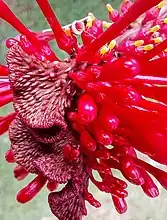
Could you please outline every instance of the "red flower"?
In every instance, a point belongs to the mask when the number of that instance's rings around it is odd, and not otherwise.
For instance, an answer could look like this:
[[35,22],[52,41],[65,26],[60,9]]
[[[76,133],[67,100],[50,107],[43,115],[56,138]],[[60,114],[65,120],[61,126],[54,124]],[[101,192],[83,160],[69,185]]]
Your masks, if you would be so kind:
[[[153,166],[138,158],[136,150],[140,151],[159,163],[167,165],[167,99],[165,95],[167,91],[167,70],[166,66],[167,58],[167,20],[164,16],[166,10],[165,1],[155,0],[136,0],[134,4],[129,0],[124,0],[119,11],[114,9],[108,4],[109,19],[115,23],[99,21],[91,12],[87,17],[62,28],[47,0],[36,0],[51,27],[52,31],[43,31],[39,33],[35,33],[29,30],[17,19],[4,2],[0,0],[0,17],[12,25],[21,34],[15,38],[10,38],[5,42],[8,49],[6,57],[7,66],[0,65],[0,107],[13,101],[15,112],[0,118],[0,131],[1,135],[9,129],[9,136],[11,143],[11,147],[5,156],[8,163],[18,163],[14,170],[14,176],[19,180],[24,179],[31,172],[38,176],[17,194],[17,200],[22,203],[30,202],[46,183],[49,191],[56,191],[58,184],[67,183],[61,191],[51,192],[48,200],[53,214],[62,220],[80,220],[86,213],[85,200],[98,209],[101,205],[88,190],[89,181],[92,181],[99,190],[111,194],[114,205],[119,213],[123,213],[128,209],[125,199],[127,196],[127,183],[113,175],[113,169],[119,170],[128,181],[141,187],[145,194],[151,197],[156,197],[159,193],[158,189],[149,174],[154,176],[164,188],[167,188],[167,173]],[[50,48],[49,41],[56,39],[59,48],[70,54],[66,60],[60,60]],[[98,171],[102,181],[97,181],[93,174],[93,170]],[[82,37],[83,45],[77,42],[78,34]]]

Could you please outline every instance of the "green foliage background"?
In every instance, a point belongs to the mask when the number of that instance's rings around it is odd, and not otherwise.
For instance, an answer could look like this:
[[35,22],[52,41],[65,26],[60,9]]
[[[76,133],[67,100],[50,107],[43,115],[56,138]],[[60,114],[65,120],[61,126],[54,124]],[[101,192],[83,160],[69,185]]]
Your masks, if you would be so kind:
[[[47,190],[45,189],[31,202],[25,205],[21,205],[16,202],[15,197],[17,191],[28,183],[32,178],[32,176],[30,176],[25,180],[21,182],[17,182],[13,177],[13,165],[6,163],[4,159],[4,155],[10,145],[7,134],[0,138],[0,220],[29,220],[32,218],[35,220],[40,220],[44,216],[51,216],[51,214],[47,204]],[[68,24],[74,20],[79,19],[86,16],[88,12],[92,12],[98,17],[102,19],[107,19],[107,14],[105,8],[105,4],[110,2],[107,0],[55,0],[50,0],[51,3],[56,13],[60,20],[62,25]],[[48,28],[48,26],[35,1],[33,0],[4,0],[8,4],[12,10],[21,20],[27,27],[35,31],[40,31],[40,30]],[[17,32],[11,27],[0,19],[0,63],[5,63],[5,40],[9,37],[13,37],[17,35]],[[3,115],[11,111],[12,106],[7,106],[0,111],[0,114]],[[120,2],[120,0],[109,1],[116,7]],[[62,56],[62,53],[57,55]]]

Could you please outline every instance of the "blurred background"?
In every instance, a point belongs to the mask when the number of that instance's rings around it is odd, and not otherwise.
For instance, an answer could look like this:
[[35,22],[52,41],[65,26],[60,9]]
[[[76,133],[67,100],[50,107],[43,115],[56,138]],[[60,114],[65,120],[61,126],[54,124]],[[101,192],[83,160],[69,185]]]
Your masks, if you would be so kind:
[[[13,178],[13,165],[5,163],[4,156],[5,152],[7,151],[10,145],[7,134],[0,138],[0,220],[29,220],[31,217],[35,220],[55,220],[56,218],[52,216],[47,203],[47,190],[43,189],[35,199],[29,203],[24,205],[18,204],[15,199],[15,196],[19,189],[26,185],[33,177],[30,175],[26,180],[19,182]],[[159,185],[161,195],[155,199],[151,199],[145,196],[140,189],[129,184],[129,196],[127,200],[129,208],[126,214],[120,216],[114,209],[110,196],[100,192],[91,185],[91,189],[96,198],[98,198],[103,205],[100,209],[91,208],[88,204],[88,216],[83,219],[88,220],[107,220],[111,219],[116,220],[167,220],[167,193]],[[77,19],[85,17],[89,11],[93,12],[96,17],[103,19],[107,19],[107,13],[105,9],[105,4],[110,3],[115,7],[118,7],[120,0],[78,0],[50,0],[51,3],[62,25],[67,24]],[[34,31],[39,31],[48,28],[47,24],[36,4],[34,0],[5,0],[13,11],[21,20],[26,26]],[[0,19],[0,63],[5,63],[5,42],[6,38],[15,36],[18,34],[11,27]],[[3,115],[11,111],[12,107],[10,105],[0,110],[0,115]],[[63,58],[64,54],[57,52],[59,56]]]

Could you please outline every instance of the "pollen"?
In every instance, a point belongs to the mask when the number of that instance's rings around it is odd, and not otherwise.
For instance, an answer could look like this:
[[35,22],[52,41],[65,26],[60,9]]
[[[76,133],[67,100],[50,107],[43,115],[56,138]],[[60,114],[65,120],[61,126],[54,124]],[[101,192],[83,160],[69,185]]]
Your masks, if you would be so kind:
[[162,8],[166,5],[166,1],[162,1],[156,6],[160,9]]
[[106,7],[108,11],[108,12],[112,13],[114,9],[113,8],[111,5],[112,4],[107,4]]
[[162,42],[163,40],[163,38],[162,37],[158,37],[153,39],[154,43],[156,43],[157,44]]
[[144,40],[138,40],[133,43],[135,47],[139,47],[143,45],[144,44]]
[[109,47],[107,46],[103,46],[100,50],[100,54],[102,55],[106,54],[109,50]]
[[150,32],[154,33],[160,30],[161,26],[160,28],[160,25],[157,25],[153,26],[151,29],[150,27]]
[[143,50],[146,51],[152,50],[154,47],[154,45],[153,44],[150,44],[143,46]]
[[89,28],[91,28],[93,24],[93,21],[92,16],[88,16],[87,22],[86,26]]
[[102,23],[104,28],[106,29],[110,27],[112,24],[111,22],[102,21],[104,22]]
[[114,48],[116,45],[116,40],[112,40],[109,44],[108,46],[110,50],[114,49]]
[[66,27],[64,30],[64,32],[65,32],[67,36],[71,37],[72,35],[70,27]]
[[167,24],[167,18],[164,18],[163,20],[164,24]]
[[91,12],[89,12],[88,15],[89,16],[92,18],[92,21],[96,21],[94,20],[96,19],[93,13]]

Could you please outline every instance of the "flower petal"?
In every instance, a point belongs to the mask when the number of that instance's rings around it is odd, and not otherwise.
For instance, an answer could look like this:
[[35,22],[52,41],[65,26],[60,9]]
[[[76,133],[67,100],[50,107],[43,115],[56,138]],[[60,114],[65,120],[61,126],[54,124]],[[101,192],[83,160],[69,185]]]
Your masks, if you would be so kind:
[[51,210],[55,216],[59,219],[68,220],[79,220],[83,214],[84,215],[86,213],[85,204],[82,194],[77,192],[73,187],[71,183],[69,182],[63,189],[62,191],[58,192],[50,193],[48,199]]
[[12,123],[9,129],[9,136],[11,143],[11,148],[13,149],[14,155],[16,162],[22,166],[28,171],[32,173],[38,173],[38,172],[36,168],[33,163],[35,159],[44,154],[42,147],[39,142],[35,141],[30,131],[20,119],[19,117],[16,117],[14,121]]
[[[66,62],[59,62],[52,63],[47,60],[43,57],[43,61],[38,60],[35,56],[31,56],[25,53],[20,46],[15,45],[8,50],[7,57],[7,62],[9,67],[10,73],[11,89],[12,87],[14,98],[14,107],[24,122],[33,128],[49,128],[53,126],[58,124],[63,130],[67,126],[64,120],[64,116],[66,108],[70,107],[71,103],[72,96],[75,91],[68,78],[66,71],[73,64]],[[60,121],[59,123],[56,121]]]

